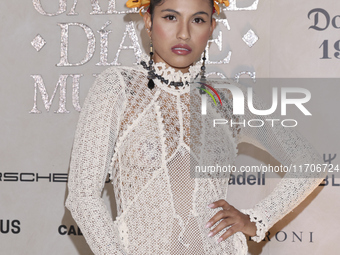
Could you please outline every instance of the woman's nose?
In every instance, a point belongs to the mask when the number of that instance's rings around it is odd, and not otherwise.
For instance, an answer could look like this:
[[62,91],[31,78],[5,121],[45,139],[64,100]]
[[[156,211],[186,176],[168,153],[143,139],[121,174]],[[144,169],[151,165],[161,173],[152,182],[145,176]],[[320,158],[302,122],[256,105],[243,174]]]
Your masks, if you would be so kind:
[[186,41],[190,39],[190,30],[189,25],[183,22],[179,24],[178,25],[178,29],[177,38],[182,40]]

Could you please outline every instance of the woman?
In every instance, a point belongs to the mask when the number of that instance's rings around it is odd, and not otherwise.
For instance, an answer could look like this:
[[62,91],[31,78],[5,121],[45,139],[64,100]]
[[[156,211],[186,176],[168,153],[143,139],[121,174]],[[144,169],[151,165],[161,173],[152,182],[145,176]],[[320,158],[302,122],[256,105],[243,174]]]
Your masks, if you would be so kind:
[[[249,210],[238,210],[226,202],[228,178],[190,178],[190,166],[201,163],[205,151],[215,149],[218,139],[194,148],[190,142],[201,142],[200,138],[190,136],[190,114],[196,116],[190,110],[190,94],[189,81],[197,77],[206,68],[198,62],[216,25],[212,15],[219,10],[217,3],[226,1],[198,0],[153,0],[144,16],[145,27],[151,40],[150,59],[144,56],[141,65],[136,68],[126,67],[115,67],[105,70],[96,80],[88,95],[80,116],[73,149],[69,179],[69,194],[66,203],[92,250],[96,254],[247,254],[246,234],[259,243],[269,228],[302,201],[320,182],[322,177],[298,179],[294,178],[284,179],[268,197]],[[228,163],[234,163],[237,152],[236,145],[241,142],[248,142],[268,151],[283,164],[315,163],[319,158],[297,133],[282,129],[249,129],[238,126],[225,131],[222,141],[224,147],[215,155]],[[113,221],[100,195],[108,173],[113,181],[118,217]],[[148,7],[148,1],[130,1],[128,7]],[[229,116],[228,107],[218,109],[218,114]],[[221,94],[225,104],[230,104],[226,99],[229,94]]]

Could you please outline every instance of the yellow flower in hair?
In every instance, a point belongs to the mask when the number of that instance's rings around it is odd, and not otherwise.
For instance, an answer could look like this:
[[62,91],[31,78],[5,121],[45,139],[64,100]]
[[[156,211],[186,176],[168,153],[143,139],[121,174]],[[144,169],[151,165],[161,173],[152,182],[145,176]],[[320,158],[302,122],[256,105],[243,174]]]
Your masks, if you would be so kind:
[[140,8],[139,12],[141,16],[143,16],[141,11],[146,7],[150,5],[150,0],[128,0],[126,4],[127,7],[130,8]]
[[227,0],[214,0],[214,9],[216,10],[217,14],[220,14],[220,9],[218,4],[224,4],[227,8],[229,5],[229,1]]
[[150,0],[128,0],[126,4],[127,7],[130,8],[139,8],[144,7],[150,5]]
[[[141,16],[143,16],[142,11],[146,7],[150,5],[150,0],[128,0],[126,4],[127,7],[130,8],[140,8],[139,12]],[[214,12],[216,11],[218,15],[220,12],[219,4],[224,4],[225,6],[229,6],[229,1],[227,0],[214,0]]]

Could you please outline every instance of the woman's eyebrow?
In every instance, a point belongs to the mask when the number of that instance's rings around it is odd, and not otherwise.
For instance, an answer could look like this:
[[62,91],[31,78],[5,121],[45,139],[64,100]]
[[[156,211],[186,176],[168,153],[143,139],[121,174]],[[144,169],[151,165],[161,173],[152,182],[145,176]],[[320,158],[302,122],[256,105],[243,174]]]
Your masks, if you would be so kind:
[[199,12],[198,12],[192,15],[193,16],[202,14],[205,15],[209,16],[209,14],[207,12],[201,11]]
[[172,9],[165,9],[160,12],[173,12],[179,15],[181,14],[179,12]]
[[[178,11],[171,9],[163,9],[165,10],[161,10],[161,12],[172,12],[178,14],[176,15],[181,15]],[[206,12],[202,11],[198,12],[197,12],[191,16],[201,15],[199,14],[201,14],[209,16],[210,15]]]

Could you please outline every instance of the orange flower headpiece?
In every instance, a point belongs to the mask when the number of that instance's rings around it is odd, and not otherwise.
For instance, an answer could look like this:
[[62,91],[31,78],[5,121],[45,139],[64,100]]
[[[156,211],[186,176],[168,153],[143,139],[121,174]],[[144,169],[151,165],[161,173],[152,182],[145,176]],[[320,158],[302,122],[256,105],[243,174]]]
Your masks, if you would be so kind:
[[[127,7],[130,8],[139,8],[139,12],[143,17],[142,10],[143,10],[150,5],[150,0],[128,0],[126,4]],[[225,6],[229,6],[229,1],[227,0],[214,0],[214,8],[213,13],[215,13],[215,11],[218,15],[220,13],[220,9],[219,4],[224,4]],[[148,9],[147,11],[149,11]]]

